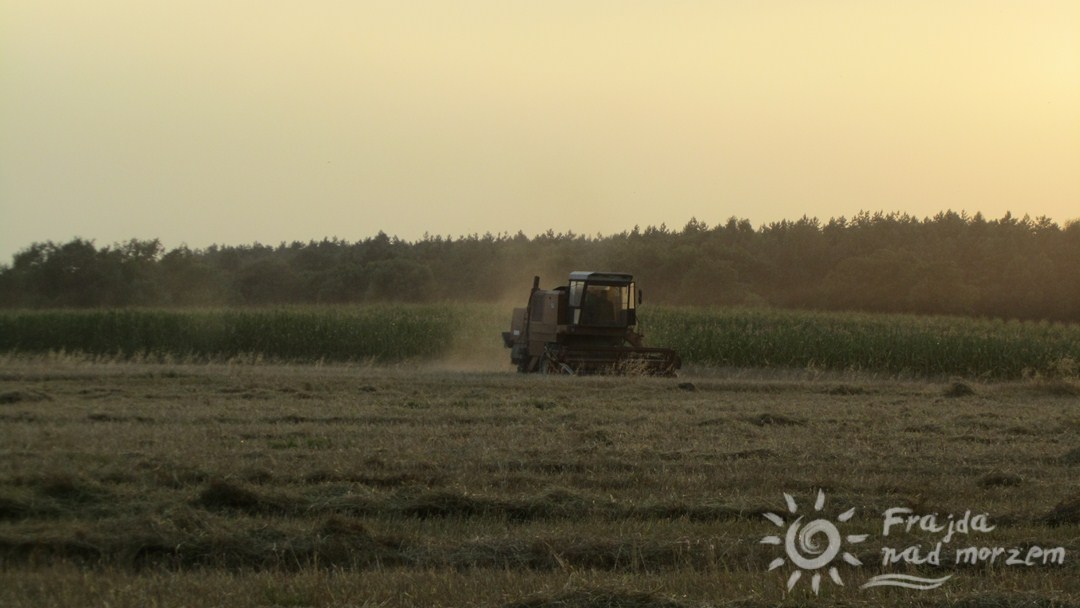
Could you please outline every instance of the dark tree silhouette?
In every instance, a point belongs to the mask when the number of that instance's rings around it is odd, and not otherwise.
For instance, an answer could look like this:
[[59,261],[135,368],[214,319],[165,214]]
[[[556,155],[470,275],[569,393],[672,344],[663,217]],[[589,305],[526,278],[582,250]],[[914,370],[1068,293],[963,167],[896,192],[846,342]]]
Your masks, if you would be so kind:
[[0,266],[0,307],[186,306],[383,302],[516,301],[525,298],[533,274],[540,274],[545,285],[563,282],[570,270],[599,269],[635,273],[650,303],[729,306],[734,305],[1080,321],[1080,222],[1061,226],[1046,218],[1004,216],[997,220],[948,211],[921,220],[906,214],[866,213],[822,221],[807,217],[755,227],[738,217],[712,227],[694,217],[678,232],[661,225],[605,236],[546,233],[530,238],[523,234],[431,236],[410,243],[382,233],[356,242],[334,239],[277,245],[213,246],[199,251],[182,246],[166,252],[158,240],[128,242],[100,248],[79,237],[67,243],[34,243],[17,253],[10,265]]

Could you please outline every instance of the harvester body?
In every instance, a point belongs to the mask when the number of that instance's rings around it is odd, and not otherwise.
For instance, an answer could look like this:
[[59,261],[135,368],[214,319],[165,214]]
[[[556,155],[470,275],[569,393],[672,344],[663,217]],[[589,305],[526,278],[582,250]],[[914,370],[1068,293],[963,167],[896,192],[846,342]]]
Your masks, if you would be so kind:
[[622,273],[578,271],[570,273],[569,284],[548,290],[539,288],[539,277],[535,277],[527,307],[514,309],[510,331],[502,333],[505,346],[511,349],[511,360],[521,372],[580,374],[597,373],[637,373],[659,375],[674,375],[682,362],[672,349],[644,347],[642,335],[635,331],[637,307],[641,300],[641,292],[637,290],[632,275]]

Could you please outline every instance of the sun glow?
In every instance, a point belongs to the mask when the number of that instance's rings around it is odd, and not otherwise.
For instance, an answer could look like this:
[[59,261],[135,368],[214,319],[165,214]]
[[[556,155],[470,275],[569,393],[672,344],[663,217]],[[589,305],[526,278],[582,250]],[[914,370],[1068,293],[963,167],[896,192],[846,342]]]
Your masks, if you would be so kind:
[[429,234],[576,232],[613,234],[641,225],[678,227],[693,217],[715,226],[733,216],[761,224],[803,217],[850,217],[861,211],[901,211],[928,218],[943,210],[1050,217],[1060,223],[1078,218],[1080,150],[1080,4],[1074,0],[857,2],[833,0],[814,2],[498,2],[491,0],[388,2],[283,2],[190,0],[186,2],[0,0],[0,264],[30,242],[84,237],[105,244],[135,238],[159,238],[169,247],[375,236],[379,230],[412,241]]

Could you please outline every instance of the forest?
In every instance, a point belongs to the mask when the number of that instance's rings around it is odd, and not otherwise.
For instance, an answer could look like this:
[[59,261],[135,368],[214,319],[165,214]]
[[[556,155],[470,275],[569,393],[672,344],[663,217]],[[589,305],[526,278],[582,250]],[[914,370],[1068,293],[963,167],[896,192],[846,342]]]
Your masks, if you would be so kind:
[[788,220],[754,227],[748,220],[735,218],[712,227],[694,218],[677,231],[664,225],[593,236],[568,233],[431,236],[410,242],[382,233],[354,242],[334,238],[272,245],[217,245],[195,250],[184,245],[168,250],[156,239],[102,245],[79,237],[65,243],[36,242],[16,253],[10,264],[0,265],[0,306],[7,308],[199,307],[396,302],[512,302],[526,298],[533,274],[542,276],[542,287],[562,283],[572,269],[632,272],[645,292],[645,302],[658,304],[954,315],[1025,320],[1080,322],[1080,220],[1060,225],[1049,219],[1007,215],[999,219],[948,211],[922,219],[901,213],[862,212],[850,218]]

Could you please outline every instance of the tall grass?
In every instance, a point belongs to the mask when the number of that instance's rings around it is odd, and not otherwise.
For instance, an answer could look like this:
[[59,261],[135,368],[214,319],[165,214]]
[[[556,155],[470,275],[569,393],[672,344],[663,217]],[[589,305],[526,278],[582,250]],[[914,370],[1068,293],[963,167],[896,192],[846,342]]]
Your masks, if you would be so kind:
[[[481,359],[486,362],[508,360],[498,333],[509,328],[510,310],[498,306],[457,304],[344,307],[298,307],[275,309],[167,310],[61,310],[0,312],[0,352],[37,353],[63,351],[124,358],[164,356],[183,358],[224,358],[248,354],[289,361],[360,361],[393,362],[414,359]],[[650,345],[676,348],[685,363],[720,366],[810,368],[871,371],[914,376],[960,375],[969,377],[1002,378],[1075,373],[1075,362],[1080,361],[1080,326],[1058,324],[942,317],[801,312],[753,309],[649,308],[641,311],[641,327]]]

